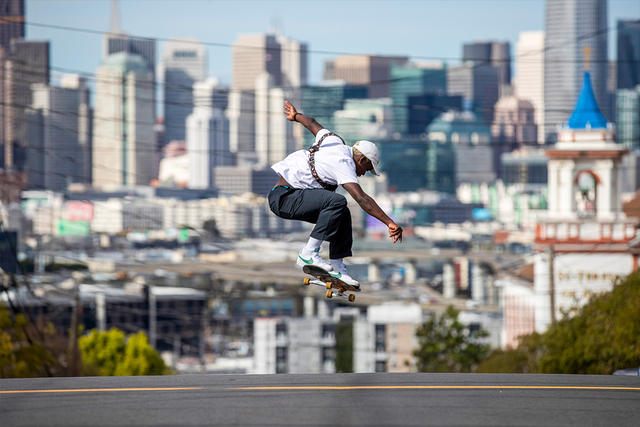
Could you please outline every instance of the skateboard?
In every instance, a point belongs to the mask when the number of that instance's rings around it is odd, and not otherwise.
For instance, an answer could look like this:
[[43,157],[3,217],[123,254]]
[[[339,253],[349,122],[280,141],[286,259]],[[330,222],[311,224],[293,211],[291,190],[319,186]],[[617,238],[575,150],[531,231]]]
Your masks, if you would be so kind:
[[[308,286],[308,285],[313,284],[327,288],[326,297],[331,298],[335,296],[347,299],[351,302],[355,301],[355,294],[346,294],[346,292],[360,292],[360,289],[352,286],[332,276],[325,270],[316,266],[304,266],[302,269],[304,273],[315,277],[316,279],[304,278],[303,284]],[[334,293],[334,289],[338,291]]]

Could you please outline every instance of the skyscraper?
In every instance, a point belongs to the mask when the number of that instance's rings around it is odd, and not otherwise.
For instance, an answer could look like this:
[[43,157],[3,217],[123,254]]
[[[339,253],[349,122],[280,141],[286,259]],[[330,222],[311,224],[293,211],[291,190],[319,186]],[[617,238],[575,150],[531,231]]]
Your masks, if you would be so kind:
[[538,144],[544,144],[544,109],[544,39],[545,35],[543,31],[530,31],[526,32],[520,32],[518,42],[516,46],[516,56],[517,68],[515,94],[518,98],[524,100],[531,102],[534,110],[534,122],[538,126],[537,139]]
[[[408,61],[408,57],[386,57],[371,55],[345,55],[336,57],[333,61],[333,65],[325,68],[327,70],[331,70],[331,74],[332,79],[343,80],[352,85],[361,85],[368,88],[368,98],[377,98],[388,97],[390,93],[390,77],[392,64],[401,65]],[[328,76],[324,76],[326,81]]]
[[93,183],[95,187],[102,188],[126,185],[148,185],[153,177],[156,147],[154,129],[153,75],[144,59],[138,55],[122,52],[111,55],[104,60],[98,69],[96,76],[97,84],[94,117],[93,170]]
[[29,177],[29,187],[36,189],[44,189],[58,191],[65,191],[69,183],[85,182],[82,145],[80,145],[81,127],[82,120],[79,114],[84,88],[74,89],[51,86],[41,83],[32,85],[33,93],[33,100],[32,107],[26,113],[28,124],[29,144],[26,163]]
[[242,166],[247,163],[252,164],[256,162],[255,147],[255,92],[251,91],[231,90],[228,96],[228,105],[225,114],[229,122],[229,139],[230,151],[236,155],[237,165]]
[[165,140],[169,142],[176,140],[185,140],[185,119],[194,111],[193,87],[194,83],[205,80],[207,63],[206,47],[194,39],[172,39],[165,44],[162,54],[162,69],[164,85],[164,106]]
[[[347,99],[362,99],[367,98],[367,88],[363,86],[357,86],[346,84],[344,81],[334,80],[332,81],[326,81],[320,86],[305,86],[301,90],[300,110],[313,117],[320,123],[328,129],[335,129],[334,114],[336,111],[343,110]],[[309,132],[305,132],[304,137],[304,147],[310,147],[315,141],[315,137]]]
[[286,88],[299,88],[307,85],[307,78],[308,74],[307,67],[307,44],[293,39],[287,38],[283,36],[279,36],[277,40],[281,47],[281,60],[282,86]]
[[193,112],[186,120],[186,144],[189,161],[189,188],[211,188],[214,184],[214,169],[219,166],[233,166],[233,159],[229,147],[229,124],[224,112],[227,102],[227,90],[219,86],[217,79],[209,79],[194,84],[193,89],[194,107]]
[[25,9],[24,0],[0,0],[0,48],[6,51],[9,47],[10,41],[15,38],[25,38]]
[[155,40],[142,38],[132,38],[121,30],[120,23],[117,0],[112,0],[111,22],[109,32],[105,33],[103,37],[103,60],[115,53],[126,52],[139,55],[145,60],[155,77],[156,57],[156,45]]
[[10,44],[11,40],[16,38],[20,39],[25,37],[24,10],[24,0],[0,0],[0,167],[3,167],[5,163],[5,143],[4,139],[5,119],[5,100],[4,96],[5,88],[4,78],[5,70],[4,61],[9,58]]
[[499,86],[511,84],[511,67],[510,46],[510,42],[487,41],[481,42],[468,43],[463,45],[463,62],[473,61],[476,66],[491,65],[499,68]]
[[447,95],[453,96],[458,95],[463,96],[467,102],[471,103],[471,107],[486,124],[490,124],[493,120],[493,108],[499,97],[499,75],[500,71],[499,67],[488,65],[479,66],[472,62],[468,62],[464,64],[456,67],[452,67],[447,70]]
[[616,136],[617,142],[630,149],[630,153],[623,159],[623,192],[631,192],[640,187],[640,84],[631,89],[619,89],[616,94],[617,102],[616,129]]
[[293,133],[293,122],[287,120],[285,115],[281,113],[285,100],[291,100],[292,90],[275,86],[272,76],[265,72],[256,79],[255,100],[255,149],[257,156],[257,166],[265,168],[283,159],[297,148]]
[[608,71],[607,50],[607,0],[547,0],[546,5],[544,71],[544,76],[545,142],[555,142],[558,126],[562,124],[573,109],[575,101],[580,93],[585,67],[590,71],[593,89],[597,102],[606,118],[610,118],[610,108],[607,101],[607,75]]
[[64,75],[60,80],[60,87],[76,91],[79,98],[78,103],[78,109],[76,113],[78,118],[78,142],[80,153],[81,163],[81,167],[78,171],[78,176],[75,182],[91,184],[92,180],[92,142],[93,111],[91,107],[90,96],[90,91],[85,78],[78,75]]
[[25,165],[28,143],[28,135],[26,115],[26,109],[30,107],[32,102],[31,83],[49,83],[49,41],[29,41],[22,39],[13,39],[10,43],[8,59],[4,61],[4,134],[5,168],[23,171]]
[[[429,122],[416,123],[416,127],[409,119],[410,113],[409,97],[430,94],[438,94],[442,95],[446,93],[446,65],[439,61],[426,62],[426,61],[419,62],[415,61],[406,63],[402,65],[398,65],[392,64],[390,72],[390,96],[393,101],[393,117],[395,125],[394,130],[401,133],[422,133]],[[433,115],[433,119],[442,112],[441,111]],[[417,132],[412,132],[412,130],[417,130]]]
[[271,76],[275,86],[282,86],[281,47],[275,35],[253,34],[241,34],[233,45],[232,50],[232,83],[234,89],[247,90],[254,90],[256,83],[256,79],[265,72]]
[[619,20],[617,23],[617,89],[630,89],[640,84],[640,21],[631,21]]

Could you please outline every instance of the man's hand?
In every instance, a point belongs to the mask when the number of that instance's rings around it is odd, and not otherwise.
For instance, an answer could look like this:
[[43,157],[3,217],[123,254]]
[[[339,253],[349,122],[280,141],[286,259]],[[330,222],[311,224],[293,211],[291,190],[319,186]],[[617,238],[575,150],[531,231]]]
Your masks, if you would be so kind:
[[284,105],[283,108],[283,112],[287,115],[287,119],[290,121],[295,121],[295,115],[297,112],[296,108],[287,100],[286,100]]
[[283,111],[287,116],[288,121],[296,121],[302,124],[306,128],[315,136],[319,131],[323,129],[323,126],[317,122],[314,118],[306,116],[302,113],[298,113],[295,107],[286,99],[283,107]]
[[389,237],[393,239],[393,243],[399,242],[400,244],[402,241],[402,235],[403,231],[401,227],[394,223],[392,223],[388,225],[389,231]]

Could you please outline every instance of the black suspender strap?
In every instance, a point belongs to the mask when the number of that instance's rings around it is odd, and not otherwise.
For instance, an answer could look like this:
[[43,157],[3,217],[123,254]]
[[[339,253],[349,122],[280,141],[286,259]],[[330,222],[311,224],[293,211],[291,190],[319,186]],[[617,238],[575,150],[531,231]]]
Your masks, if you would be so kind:
[[314,156],[315,152],[319,150],[321,144],[327,136],[336,136],[342,141],[343,145],[345,144],[344,140],[338,135],[332,132],[328,132],[322,136],[318,142],[309,148],[309,165],[311,173],[314,179],[325,189],[333,192],[337,189],[338,185],[333,185],[325,183],[319,176],[316,171],[315,167],[315,163]]

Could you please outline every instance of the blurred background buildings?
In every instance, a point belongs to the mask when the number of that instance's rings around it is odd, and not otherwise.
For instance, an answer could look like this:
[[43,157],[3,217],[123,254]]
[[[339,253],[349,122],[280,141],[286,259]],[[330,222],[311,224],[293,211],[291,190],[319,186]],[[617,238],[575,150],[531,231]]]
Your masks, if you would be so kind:
[[[49,41],[26,39],[24,0],[1,0],[0,5],[0,266],[3,274],[23,274],[37,289],[34,295],[21,295],[32,316],[48,315],[60,330],[68,330],[77,289],[86,327],[146,330],[154,345],[184,371],[277,373],[284,372],[335,372],[338,348],[352,348],[353,372],[402,371],[409,369],[416,327],[451,304],[459,308],[469,329],[486,328],[492,347],[515,345],[518,334],[544,330],[576,296],[610,289],[612,281],[638,268],[638,224],[640,209],[640,24],[632,16],[607,29],[607,0],[547,0],[543,31],[522,31],[512,49],[511,41],[487,39],[462,43],[460,60],[428,60],[399,55],[337,53],[323,63],[323,81],[310,82],[309,43],[287,36],[277,25],[266,33],[239,34],[227,51],[232,63],[228,85],[208,73],[209,42],[179,36],[164,41],[127,35],[121,28],[117,1],[113,1],[109,31],[103,35],[102,58],[95,73],[61,74],[51,63]],[[285,99],[352,144],[361,138],[373,141],[381,151],[381,178],[362,177],[361,185],[406,232],[404,244],[391,247],[384,238],[385,228],[349,198],[354,227],[356,256],[349,267],[366,287],[356,304],[324,299],[324,293],[301,287],[301,274],[291,267],[300,245],[307,239],[311,224],[279,219],[271,213],[265,199],[278,177],[269,166],[296,150],[309,148],[315,138],[281,113]],[[615,51],[608,53],[608,38],[615,38]]]

